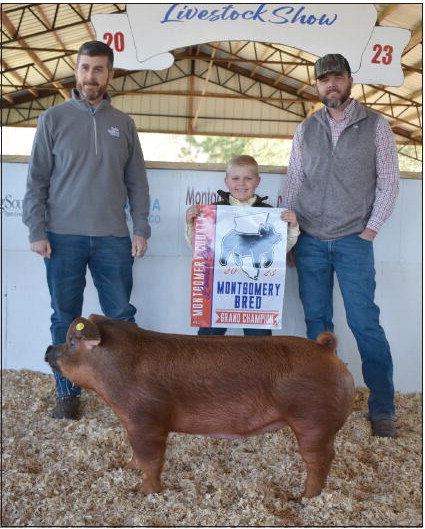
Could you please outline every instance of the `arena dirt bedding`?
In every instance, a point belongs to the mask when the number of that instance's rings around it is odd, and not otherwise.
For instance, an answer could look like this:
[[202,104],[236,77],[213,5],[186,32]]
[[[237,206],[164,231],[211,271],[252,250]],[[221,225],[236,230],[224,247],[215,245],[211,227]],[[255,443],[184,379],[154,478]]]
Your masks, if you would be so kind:
[[111,410],[92,392],[83,392],[84,417],[80,421],[54,420],[49,417],[54,395],[52,376],[26,370],[2,372],[3,440],[2,526],[102,526],[111,527],[134,526],[361,526],[422,526],[422,427],[421,394],[397,395],[399,437],[395,440],[371,438],[366,417],[366,391],[358,390],[353,413],[337,437],[335,458],[325,491],[316,498],[300,500],[306,471],[296,447],[296,439],[288,427],[276,433],[230,441],[170,433],[163,473],[164,493],[143,496],[139,490],[141,478],[140,472],[121,468],[131,455],[125,432]]

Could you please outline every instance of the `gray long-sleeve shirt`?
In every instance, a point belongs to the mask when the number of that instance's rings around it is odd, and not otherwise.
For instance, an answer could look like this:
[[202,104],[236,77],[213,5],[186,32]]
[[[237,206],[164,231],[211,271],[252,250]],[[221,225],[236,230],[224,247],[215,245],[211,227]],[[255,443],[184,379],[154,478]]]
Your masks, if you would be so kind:
[[29,165],[27,188],[23,206],[23,221],[29,228],[30,242],[46,239],[46,230],[61,234],[97,236],[127,236],[128,232],[125,213],[127,198],[133,225],[133,233],[147,238],[151,235],[148,222],[149,208],[149,191],[143,155],[134,122],[129,116],[113,107],[107,94],[93,112],[87,101],[79,98],[78,91],[74,90],[72,99],[49,109],[40,116]]

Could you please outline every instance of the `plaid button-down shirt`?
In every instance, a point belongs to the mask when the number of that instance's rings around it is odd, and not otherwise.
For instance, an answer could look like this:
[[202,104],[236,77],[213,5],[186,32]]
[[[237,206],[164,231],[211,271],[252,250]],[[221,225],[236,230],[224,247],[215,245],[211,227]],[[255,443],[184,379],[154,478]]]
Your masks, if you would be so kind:
[[[377,121],[375,136],[376,160],[376,192],[374,205],[367,227],[377,232],[392,213],[394,208],[399,189],[399,168],[394,136],[388,121],[381,116]],[[302,155],[303,145],[303,122],[297,128],[294,135],[291,155],[288,170],[288,180],[286,193],[282,204],[289,209],[294,209],[294,204],[302,185],[305,176],[304,172]],[[344,118],[339,121],[334,120],[328,111],[326,113],[330,126],[333,144],[335,146],[342,132],[351,120],[355,108],[359,103],[353,99],[350,104],[344,109]]]

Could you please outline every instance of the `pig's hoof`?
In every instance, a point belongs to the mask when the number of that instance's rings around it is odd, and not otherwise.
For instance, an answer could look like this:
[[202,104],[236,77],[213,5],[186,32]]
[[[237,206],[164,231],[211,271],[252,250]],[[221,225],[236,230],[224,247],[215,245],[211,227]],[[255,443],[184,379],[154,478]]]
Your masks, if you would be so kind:
[[147,495],[154,493],[159,493],[163,491],[161,484],[152,484],[144,483],[141,488],[142,492]]
[[141,470],[141,467],[135,458],[134,457],[129,461],[128,461],[124,468],[126,469],[130,469]]
[[320,495],[322,491],[322,489],[318,491],[304,492],[302,498],[309,499]]

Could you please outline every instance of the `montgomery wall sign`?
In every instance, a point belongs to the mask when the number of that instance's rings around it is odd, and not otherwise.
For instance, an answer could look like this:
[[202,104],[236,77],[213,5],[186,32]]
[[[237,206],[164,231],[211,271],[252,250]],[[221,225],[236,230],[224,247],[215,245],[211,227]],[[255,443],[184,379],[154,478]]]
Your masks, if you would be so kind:
[[136,70],[159,70],[167,68],[173,64],[174,58],[170,51],[178,48],[207,42],[243,40],[266,42],[291,46],[319,56],[329,53],[341,53],[347,58],[350,64],[355,82],[368,84],[377,83],[396,87],[403,83],[403,74],[401,66],[401,54],[410,39],[410,31],[395,27],[375,27],[377,12],[373,4],[176,4],[127,4],[127,14],[94,14],[91,20],[98,39],[106,42],[115,50],[116,68]]

